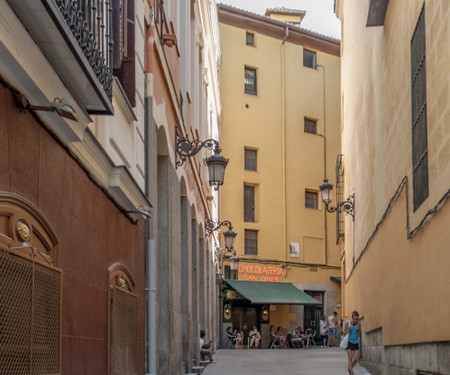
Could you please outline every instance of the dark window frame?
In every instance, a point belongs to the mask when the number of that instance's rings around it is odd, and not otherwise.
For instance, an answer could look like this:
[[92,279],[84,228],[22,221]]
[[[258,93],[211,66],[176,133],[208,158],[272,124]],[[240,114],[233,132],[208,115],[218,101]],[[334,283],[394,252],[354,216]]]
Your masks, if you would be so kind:
[[[319,193],[316,191],[309,190],[305,190],[305,208],[317,210],[319,209],[319,200],[318,202],[319,197]],[[312,201],[309,197],[308,199],[308,195],[313,196],[314,198]],[[313,203],[310,205],[308,205],[308,202]]]
[[255,34],[251,32],[247,31],[246,32],[246,46],[250,46],[255,47]]
[[[317,125],[318,121],[317,120],[305,117],[304,120],[304,132],[310,134],[317,134]],[[314,126],[311,125],[313,124]]]
[[[248,148],[245,148],[244,155],[244,169],[247,171],[257,171],[257,150]],[[254,158],[253,159],[249,156],[253,154],[254,154]]]
[[[254,256],[258,255],[258,230],[245,229],[244,232],[244,239],[245,243],[244,250],[245,255],[250,255]],[[254,238],[249,238],[249,234],[254,235]]]
[[255,186],[251,185],[244,185],[244,222],[255,222],[255,216],[256,218],[255,211]]
[[411,40],[411,99],[412,121],[412,162],[413,184],[413,200],[414,212],[418,209],[426,199],[429,193],[428,170],[428,155],[427,132],[427,108],[426,85],[426,46],[425,23],[425,8],[424,5],[420,14]]
[[[316,51],[314,51],[304,48],[303,51],[303,66],[306,67],[313,69],[316,69],[317,67],[317,55]],[[311,65],[307,64],[307,63],[312,56],[312,60]],[[310,54],[310,56],[307,55]]]
[[257,96],[257,69],[246,66],[245,65],[244,72],[244,90],[246,94],[253,95]]

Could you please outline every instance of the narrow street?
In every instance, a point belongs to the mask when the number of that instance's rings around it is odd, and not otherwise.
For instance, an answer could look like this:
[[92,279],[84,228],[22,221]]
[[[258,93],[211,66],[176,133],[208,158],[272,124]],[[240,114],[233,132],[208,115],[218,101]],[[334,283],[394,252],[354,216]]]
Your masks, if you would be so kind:
[[[314,348],[312,349],[302,349],[270,350],[266,349],[258,350],[249,350],[245,349],[239,350],[218,350],[215,356],[217,363],[210,364],[203,373],[203,375],[250,375],[257,374],[262,375],[269,374],[298,375],[296,374],[315,375],[344,375],[348,374],[347,367],[347,356],[344,350],[337,348],[319,349],[321,348]],[[358,365],[354,368],[355,375],[371,375],[364,369]]]

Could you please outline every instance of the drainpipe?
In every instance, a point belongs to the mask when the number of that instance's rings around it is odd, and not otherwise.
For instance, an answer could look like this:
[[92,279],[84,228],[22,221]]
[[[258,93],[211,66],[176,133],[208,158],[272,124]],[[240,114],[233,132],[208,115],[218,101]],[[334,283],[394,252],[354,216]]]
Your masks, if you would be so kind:
[[287,262],[287,229],[286,225],[287,221],[286,192],[286,157],[285,144],[286,140],[285,127],[285,113],[286,109],[285,100],[285,80],[284,57],[284,45],[289,35],[289,28],[290,27],[286,26],[285,36],[281,43],[281,115],[282,137],[282,190],[283,212],[283,242],[284,250],[285,262]]
[[[146,335],[147,359],[147,371],[146,375],[156,375],[156,295],[157,291],[156,284],[156,259],[153,226],[153,218],[148,218],[146,222],[146,293],[147,329]],[[152,88],[152,82],[149,82],[149,68],[147,72],[145,83],[145,110],[144,114],[145,136],[145,176],[146,194],[149,200],[152,201],[153,189],[152,190],[153,160],[152,156],[153,146],[153,127],[152,105],[153,99],[148,89],[150,85]],[[150,51],[153,50],[154,38],[150,34],[147,43],[147,58],[150,59]]]
[[[327,148],[326,139],[326,103],[325,92],[326,94],[325,87],[325,67],[318,64],[315,69],[322,68],[323,74],[323,120],[324,124],[322,137],[324,142],[324,169],[323,167],[324,173],[324,181],[327,177],[327,170],[326,166],[327,158],[327,153],[326,146]],[[328,211],[324,210],[324,235],[325,257],[325,264],[327,264],[328,245],[327,232],[327,212]]]

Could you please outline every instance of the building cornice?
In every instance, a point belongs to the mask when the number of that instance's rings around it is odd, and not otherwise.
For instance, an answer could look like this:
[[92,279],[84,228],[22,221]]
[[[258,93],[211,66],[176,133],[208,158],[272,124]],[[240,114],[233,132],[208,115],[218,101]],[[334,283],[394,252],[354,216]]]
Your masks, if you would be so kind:
[[263,16],[221,4],[218,4],[218,10],[219,22],[225,24],[236,27],[257,32],[257,33],[281,40],[286,37],[286,28],[290,29],[286,42],[303,46],[336,56],[340,57],[340,41],[320,34],[297,27],[288,23],[276,20]]

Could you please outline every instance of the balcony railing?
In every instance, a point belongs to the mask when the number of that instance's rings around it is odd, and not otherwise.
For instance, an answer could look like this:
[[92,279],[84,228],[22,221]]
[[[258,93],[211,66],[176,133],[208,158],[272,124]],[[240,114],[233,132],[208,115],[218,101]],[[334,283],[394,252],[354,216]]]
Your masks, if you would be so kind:
[[113,62],[113,38],[112,29],[113,9],[116,5],[112,0],[7,0],[52,66],[82,108],[89,114],[113,114],[112,102]]
[[113,46],[111,22],[112,18],[112,0],[53,0],[73,34],[93,70],[106,92],[110,99],[112,96],[112,60]]

